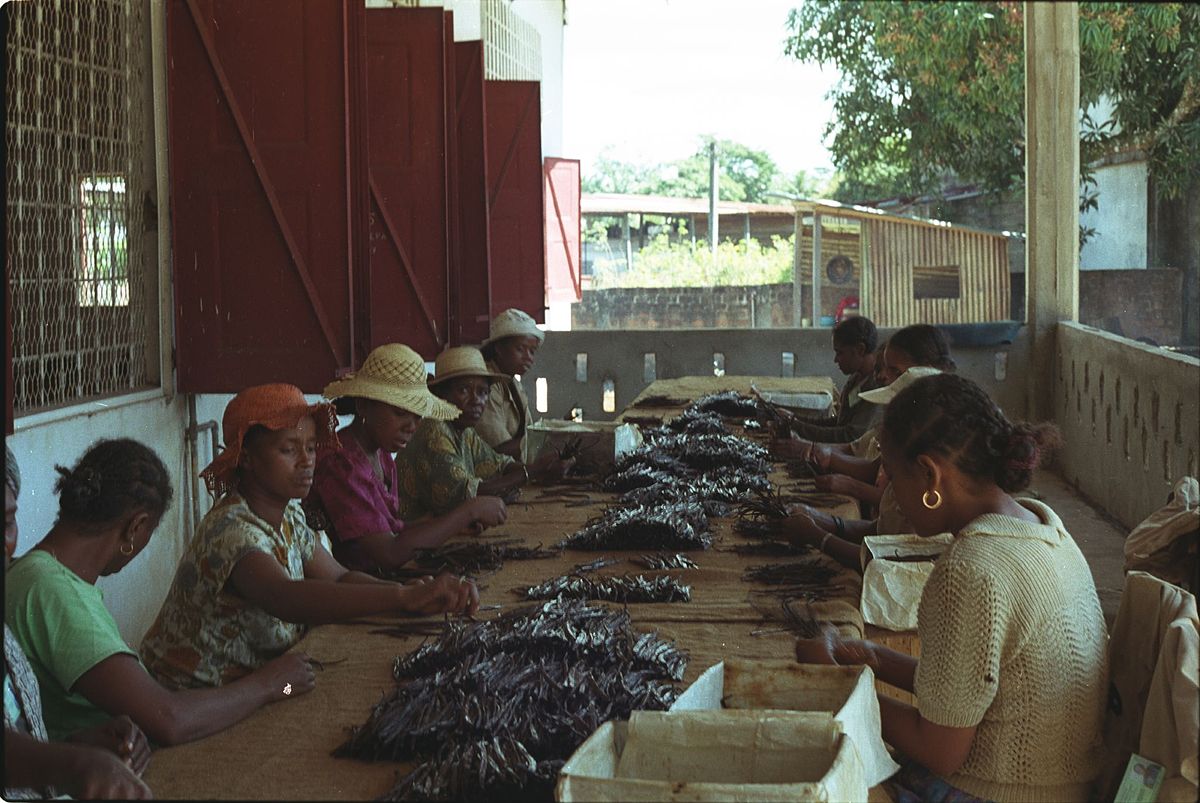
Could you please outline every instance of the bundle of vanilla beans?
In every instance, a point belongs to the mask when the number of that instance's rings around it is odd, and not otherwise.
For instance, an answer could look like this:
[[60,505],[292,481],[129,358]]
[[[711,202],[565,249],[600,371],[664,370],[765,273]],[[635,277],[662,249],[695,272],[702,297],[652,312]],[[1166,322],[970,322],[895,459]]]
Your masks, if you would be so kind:
[[732,390],[728,390],[707,395],[696,399],[687,409],[701,412],[709,412],[716,413],[722,416],[734,418],[743,418],[756,415],[760,404],[752,397],[742,395]]
[[682,501],[656,506],[633,506],[611,507],[589,521],[578,531],[561,542],[563,548],[577,550],[613,550],[636,549],[701,550],[712,546],[705,509],[696,502]]
[[536,600],[562,598],[617,602],[626,604],[651,603],[689,602],[691,598],[691,588],[670,575],[661,575],[650,577],[626,574],[622,576],[569,574],[545,581],[535,586],[515,590],[527,599]]
[[530,560],[556,557],[561,550],[525,546],[519,537],[495,540],[477,539],[447,543],[435,548],[417,549],[413,562],[420,574],[435,574],[446,572],[462,575],[473,575],[483,571],[499,570],[505,560]]
[[627,719],[632,710],[665,710],[676,698],[688,657],[667,640],[633,631],[628,613],[572,600],[557,599],[505,614],[487,622],[449,621],[441,637],[394,661],[394,673],[398,686],[374,707],[366,724],[355,728],[334,755],[369,760],[418,762],[383,799],[390,800],[550,800],[559,768],[584,739],[605,721]]

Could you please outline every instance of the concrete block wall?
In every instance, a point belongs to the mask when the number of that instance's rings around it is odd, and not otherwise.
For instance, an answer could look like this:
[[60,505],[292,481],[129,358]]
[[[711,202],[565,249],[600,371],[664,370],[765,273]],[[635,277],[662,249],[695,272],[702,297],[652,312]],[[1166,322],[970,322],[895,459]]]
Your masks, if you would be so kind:
[[1175,481],[1184,475],[1197,476],[1197,457],[1200,452],[1200,360],[1147,346],[1076,323],[1060,323],[1057,330],[1056,417],[1067,445],[1057,461],[1065,478],[1093,503],[1102,507],[1130,528],[1163,505]]
[[[762,328],[790,328],[793,323],[793,284],[774,284],[747,286],[640,288],[617,288],[583,291],[582,300],[571,308],[571,330],[615,329]],[[836,285],[826,282],[822,287],[822,311],[832,316],[843,297],[859,295],[858,286],[849,284]],[[811,285],[802,287],[802,310],[805,318],[811,315]]]
[[1080,323],[1131,338],[1149,337],[1159,345],[1179,345],[1183,334],[1183,305],[1179,302],[1183,292],[1183,271],[1177,268],[1156,269],[1102,270],[1080,272]]
[[[581,407],[587,420],[611,420],[649,384],[644,375],[645,354],[655,354],[656,378],[714,374],[714,353],[724,354],[725,375],[783,376],[783,353],[793,354],[793,376],[832,376],[839,385],[844,381],[833,362],[831,329],[634,330],[549,332],[530,374],[522,379],[535,407],[537,380],[546,379],[547,409],[534,417],[567,418],[572,408]],[[1013,344],[982,348],[954,348],[954,357],[961,373],[980,383],[1011,416],[1024,417],[1031,348],[1026,330],[1021,329]],[[605,412],[602,407],[605,380],[613,381],[615,412]],[[577,356],[587,354],[585,380],[577,379]],[[896,330],[884,329],[880,335],[889,336]]]

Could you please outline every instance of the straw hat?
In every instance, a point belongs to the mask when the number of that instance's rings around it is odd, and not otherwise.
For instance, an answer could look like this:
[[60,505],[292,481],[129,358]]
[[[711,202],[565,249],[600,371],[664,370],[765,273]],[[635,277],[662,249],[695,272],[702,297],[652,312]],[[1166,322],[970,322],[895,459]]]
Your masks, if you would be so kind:
[[[439,354],[435,362],[435,375],[428,380],[430,386],[436,385],[457,377],[473,376],[499,380],[507,379],[507,376],[488,370],[481,351],[475,347],[461,346],[448,349]],[[456,415],[459,411],[455,407]]]
[[315,422],[318,447],[339,442],[336,435],[337,419],[333,406],[326,402],[309,404],[297,386],[281,383],[252,386],[237,394],[228,404],[223,415],[223,434],[225,449],[201,473],[210,492],[219,497],[236,487],[236,474],[246,433],[254,426],[261,425],[273,431],[295,427],[303,417],[312,416]]
[[481,343],[480,348],[502,339],[514,336],[533,336],[540,342],[544,341],[545,335],[543,331],[538,328],[533,318],[521,310],[512,308],[504,311],[491,320],[489,331],[489,337]]
[[908,369],[890,384],[884,387],[860,393],[859,398],[872,403],[884,405],[891,401],[895,396],[921,378],[937,375],[942,373],[941,369],[925,366],[913,366]]
[[459,409],[435,396],[428,390],[427,382],[428,376],[424,361],[419,354],[409,347],[401,344],[387,344],[376,348],[368,356],[361,369],[329,384],[323,392],[326,398],[353,397],[370,399],[397,407],[420,416],[441,420],[453,420],[460,415]]

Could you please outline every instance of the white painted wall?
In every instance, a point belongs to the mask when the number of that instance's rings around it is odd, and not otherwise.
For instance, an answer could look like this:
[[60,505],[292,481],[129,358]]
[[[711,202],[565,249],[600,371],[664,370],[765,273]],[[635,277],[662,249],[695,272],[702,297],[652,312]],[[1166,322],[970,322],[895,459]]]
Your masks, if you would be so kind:
[[543,156],[572,157],[563,152],[563,76],[564,12],[562,0],[512,0],[512,10],[536,28],[540,37],[542,65],[541,72],[542,150]]
[[1148,171],[1146,162],[1128,162],[1121,164],[1104,166],[1096,170],[1098,198],[1098,208],[1080,215],[1080,225],[1094,228],[1097,232],[1082,248],[1080,254],[1080,270],[1126,269],[1146,269],[1147,249],[1147,193]]
[[[97,439],[121,437],[134,438],[155,449],[170,473],[174,490],[173,502],[147,548],[120,573],[97,582],[125,640],[136,647],[156,616],[173,577],[176,566],[192,533],[192,498],[190,453],[184,443],[188,417],[186,397],[181,395],[168,402],[162,397],[126,404],[119,398],[62,411],[75,414],[69,418],[39,422],[37,417],[16,418],[15,433],[7,438],[23,473],[18,515],[19,535],[16,555],[24,554],[48,532],[57,516],[58,501],[53,489],[58,476],[54,465],[72,466]],[[226,397],[200,397],[196,408],[200,422],[214,418],[219,421]],[[210,441],[205,437],[197,454],[201,468],[212,459]],[[201,490],[201,512],[210,507],[207,493]]]

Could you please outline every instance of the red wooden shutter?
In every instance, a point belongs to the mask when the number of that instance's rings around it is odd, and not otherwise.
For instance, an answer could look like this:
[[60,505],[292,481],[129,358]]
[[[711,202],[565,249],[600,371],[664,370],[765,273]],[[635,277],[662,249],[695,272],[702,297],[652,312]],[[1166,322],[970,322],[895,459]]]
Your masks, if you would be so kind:
[[366,14],[366,61],[368,161],[370,207],[369,278],[369,326],[372,345],[394,342],[404,342],[431,360],[446,343],[448,307],[447,274],[447,213],[446,36],[444,12],[439,8],[367,9]]
[[489,185],[491,300],[493,315],[509,307],[521,308],[542,323],[545,316],[545,264],[543,186],[540,130],[540,84],[528,81],[485,81],[486,135]]
[[491,292],[489,276],[489,225],[487,164],[485,140],[485,89],[482,41],[468,41],[455,43],[457,147],[459,278],[457,313],[458,330],[453,337],[454,344],[476,344],[487,338],[491,314]]
[[363,9],[361,0],[262,0],[249,3],[220,3],[213,0],[182,0],[167,5],[170,164],[178,385],[184,392],[236,392],[249,385],[275,381],[293,382],[307,392],[319,392],[336,372],[353,364],[354,219],[361,214],[354,201],[362,163],[353,94]]
[[547,156],[545,160],[545,200],[546,296],[548,302],[577,302],[581,300],[580,260],[581,256],[581,224],[580,201],[581,184],[580,161]]

